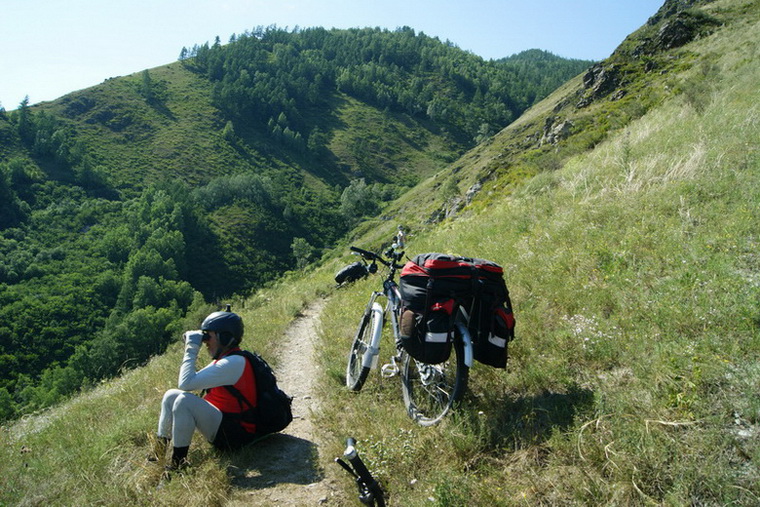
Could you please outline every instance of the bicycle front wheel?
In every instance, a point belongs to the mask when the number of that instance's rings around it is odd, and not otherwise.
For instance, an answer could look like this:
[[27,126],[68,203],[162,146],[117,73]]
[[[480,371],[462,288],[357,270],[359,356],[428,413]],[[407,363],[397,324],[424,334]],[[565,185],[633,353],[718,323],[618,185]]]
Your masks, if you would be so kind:
[[437,424],[462,397],[466,389],[468,380],[469,370],[464,361],[464,352],[461,340],[455,340],[452,353],[448,360],[438,364],[428,364],[417,361],[404,352],[401,371],[403,396],[408,414],[416,422],[423,426],[431,426]]
[[348,363],[346,373],[346,386],[353,391],[360,391],[368,376],[370,368],[363,366],[364,358],[368,351],[371,343],[373,326],[372,321],[374,317],[372,312],[368,311],[363,316],[351,347],[348,359]]

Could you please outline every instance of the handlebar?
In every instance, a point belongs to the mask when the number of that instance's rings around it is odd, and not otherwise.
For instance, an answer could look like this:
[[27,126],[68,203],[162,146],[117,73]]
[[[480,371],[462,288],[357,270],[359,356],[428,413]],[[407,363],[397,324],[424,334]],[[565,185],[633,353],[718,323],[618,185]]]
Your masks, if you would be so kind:
[[360,457],[356,448],[356,440],[348,437],[345,451],[342,456],[350,463],[350,466],[340,458],[336,458],[335,461],[354,477],[359,490],[359,500],[366,505],[375,505],[382,507],[385,505],[384,495],[379,483],[374,478]]
[[374,262],[376,261],[390,268],[400,269],[404,266],[396,263],[403,256],[403,252],[399,253],[394,252],[392,248],[385,252],[385,256],[391,258],[391,260],[387,260],[379,254],[353,246],[349,249],[360,255],[366,260]]
[[363,479],[366,483],[375,482],[371,474],[359,456],[356,447],[356,440],[350,437],[347,441],[347,446],[343,455],[351,464],[359,477]]
[[378,255],[374,253],[354,246],[349,247],[352,251],[357,253],[361,255],[369,260],[374,260],[377,256]]

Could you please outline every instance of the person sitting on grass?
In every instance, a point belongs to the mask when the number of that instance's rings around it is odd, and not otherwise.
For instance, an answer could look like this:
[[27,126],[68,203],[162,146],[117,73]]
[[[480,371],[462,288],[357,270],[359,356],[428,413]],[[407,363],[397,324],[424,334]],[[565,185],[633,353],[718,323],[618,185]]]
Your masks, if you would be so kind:
[[[196,429],[219,450],[232,450],[239,449],[257,438],[256,425],[245,420],[244,413],[248,408],[257,406],[256,382],[250,362],[242,355],[237,354],[244,330],[243,322],[240,316],[230,311],[228,304],[226,310],[212,313],[205,318],[199,330],[184,332],[185,350],[179,373],[178,389],[170,389],[163,395],[154,451],[150,457],[151,461],[160,461],[165,455],[170,442],[173,446],[171,460],[166,466],[167,471],[177,470],[187,465],[187,455],[193,434]],[[196,373],[196,359],[203,343],[213,361]],[[248,407],[232,393],[228,386],[232,386],[244,397]],[[204,390],[202,397],[190,392]]]

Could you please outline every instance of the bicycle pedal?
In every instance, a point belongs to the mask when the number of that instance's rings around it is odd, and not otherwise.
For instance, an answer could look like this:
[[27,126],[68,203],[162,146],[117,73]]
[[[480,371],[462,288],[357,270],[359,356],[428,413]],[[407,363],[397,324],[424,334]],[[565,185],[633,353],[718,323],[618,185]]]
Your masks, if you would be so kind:
[[383,378],[390,378],[395,376],[399,374],[399,367],[394,363],[388,363],[383,365],[381,369],[381,374]]

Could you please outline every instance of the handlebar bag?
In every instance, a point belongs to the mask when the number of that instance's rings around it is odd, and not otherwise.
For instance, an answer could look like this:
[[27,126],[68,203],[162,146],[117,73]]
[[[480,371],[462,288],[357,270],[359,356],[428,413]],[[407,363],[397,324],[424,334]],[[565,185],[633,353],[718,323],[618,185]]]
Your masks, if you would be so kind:
[[341,284],[345,282],[348,283],[355,281],[368,275],[368,271],[367,267],[364,263],[357,261],[341,269],[335,276],[336,283]]

